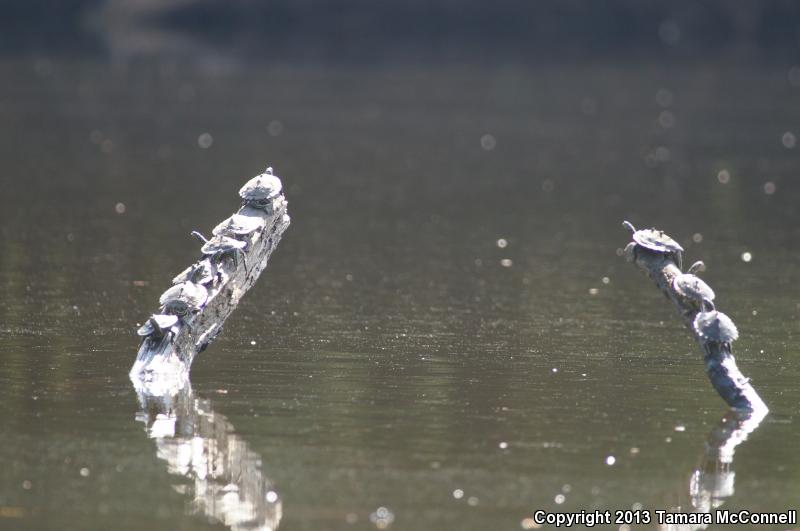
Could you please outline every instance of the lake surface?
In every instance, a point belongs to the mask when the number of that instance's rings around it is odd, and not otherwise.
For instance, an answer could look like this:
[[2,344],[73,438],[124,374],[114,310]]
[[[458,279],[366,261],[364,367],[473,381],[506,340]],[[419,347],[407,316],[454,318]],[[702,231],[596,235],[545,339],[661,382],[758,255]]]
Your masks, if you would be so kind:
[[[617,253],[630,240],[620,221],[664,228],[686,247],[686,263],[703,258],[720,306],[739,325],[736,359],[772,411],[734,454],[735,488],[720,499],[725,508],[775,512],[798,508],[797,403],[800,225],[799,168],[800,88],[791,85],[788,64],[764,68],[710,65],[427,66],[343,67],[236,65],[227,68],[115,63],[37,57],[0,61],[0,417],[0,529],[163,530],[240,529],[253,514],[279,529],[521,529],[535,511],[691,507],[690,478],[703,459],[707,438],[727,410],[706,379],[699,349],[654,285]],[[138,398],[127,376],[138,349],[137,324],[155,309],[159,295],[198,252],[189,230],[208,231],[237,207],[237,189],[269,162],[284,180],[292,223],[262,278],[230,318],[220,338],[194,361],[191,386],[171,406]]]

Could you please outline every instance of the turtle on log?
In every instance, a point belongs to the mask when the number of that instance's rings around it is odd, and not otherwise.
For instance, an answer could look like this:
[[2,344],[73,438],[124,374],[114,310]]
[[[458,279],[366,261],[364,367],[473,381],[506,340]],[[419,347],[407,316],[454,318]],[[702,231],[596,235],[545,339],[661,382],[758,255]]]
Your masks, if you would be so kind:
[[188,314],[197,312],[205,303],[208,297],[207,289],[203,286],[190,281],[186,281],[172,286],[163,293],[159,300],[163,313],[182,317]]
[[280,179],[274,175],[271,167],[267,167],[265,172],[249,180],[239,191],[239,195],[242,199],[242,204],[248,206],[259,209],[268,211],[271,207],[273,199],[279,195],[282,191],[282,184]]
[[623,225],[631,231],[633,240],[636,244],[635,253],[639,248],[652,253],[667,255],[673,258],[678,268],[682,270],[682,256],[683,248],[674,240],[664,232],[654,228],[637,230],[629,221],[624,221]]
[[708,299],[703,299],[703,310],[697,314],[693,322],[693,327],[695,331],[703,340],[714,343],[729,345],[739,337],[738,331],[732,320],[725,314],[716,310],[712,301]]
[[702,310],[704,300],[714,301],[716,295],[710,286],[694,273],[705,271],[706,267],[702,261],[696,261],[686,272],[675,277],[673,281],[673,287],[678,294],[685,299],[697,310]]

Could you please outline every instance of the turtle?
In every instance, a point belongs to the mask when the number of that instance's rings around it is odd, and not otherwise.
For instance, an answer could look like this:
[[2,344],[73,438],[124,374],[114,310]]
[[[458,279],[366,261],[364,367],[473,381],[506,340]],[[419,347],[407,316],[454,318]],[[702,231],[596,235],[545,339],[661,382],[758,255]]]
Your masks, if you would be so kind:
[[711,287],[696,275],[697,272],[705,271],[706,267],[702,261],[697,261],[689,267],[686,273],[683,273],[675,277],[673,281],[673,287],[679,295],[691,301],[696,307],[701,308],[703,299],[713,301],[715,298],[715,294]]
[[282,184],[280,179],[274,175],[271,167],[267,167],[265,172],[249,180],[239,191],[239,195],[242,199],[242,204],[248,206],[264,210],[268,210],[271,206],[272,200],[282,192]]
[[215,265],[208,257],[191,265],[173,279],[173,284],[178,284],[187,281],[205,285],[212,283],[220,274]]
[[700,338],[706,341],[723,344],[729,344],[736,340],[739,336],[737,328],[731,319],[725,314],[716,310],[713,302],[709,299],[705,298],[702,302],[703,310],[697,314],[693,322],[693,328]]
[[175,315],[183,317],[189,313],[193,313],[199,310],[205,303],[208,297],[207,289],[203,286],[190,281],[186,281],[179,284],[174,285],[165,291],[160,297],[159,302],[162,306],[162,312],[168,314]]
[[190,233],[204,243],[200,251],[213,260],[215,259],[219,260],[227,254],[232,254],[235,266],[238,267],[238,258],[241,254],[246,271],[247,267],[246,257],[244,250],[248,243],[228,236],[220,235],[213,236],[210,240],[196,230]]
[[260,217],[238,214],[234,214],[217,225],[211,233],[216,236],[233,235],[246,235],[262,229],[265,224],[264,219]]
[[654,253],[662,254],[673,257],[679,269],[682,269],[682,256],[683,248],[674,240],[662,231],[654,228],[638,230],[628,221],[624,221],[623,225],[631,231],[633,236],[633,241],[640,247]]
[[137,334],[141,336],[149,336],[162,337],[164,333],[170,331],[173,326],[178,323],[179,319],[178,315],[164,314],[154,314],[138,329]]

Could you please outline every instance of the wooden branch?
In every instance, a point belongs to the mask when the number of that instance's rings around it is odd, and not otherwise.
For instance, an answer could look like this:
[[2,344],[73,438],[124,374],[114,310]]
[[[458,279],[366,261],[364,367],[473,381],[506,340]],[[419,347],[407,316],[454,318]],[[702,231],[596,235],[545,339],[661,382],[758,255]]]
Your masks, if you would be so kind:
[[[246,292],[254,285],[290,223],[290,219],[287,213],[287,200],[279,193],[265,210],[243,205],[236,213],[247,216],[260,217],[264,222],[263,228],[249,234],[235,236],[248,244],[241,252],[209,257],[217,272],[203,284],[208,291],[208,299],[197,312],[181,317],[175,325],[164,331],[163,336],[157,333],[145,337],[140,346],[136,360],[130,372],[131,378],[154,383],[154,388],[175,389],[175,383],[163,383],[177,379],[186,381],[192,363],[196,355],[207,347],[219,334],[225,321],[233,311]],[[162,380],[161,384],[156,384],[156,380]]]
[[625,247],[625,255],[628,261],[632,262],[651,278],[666,297],[673,303],[696,340],[703,350],[706,373],[712,385],[729,406],[735,409],[767,412],[768,408],[746,378],[737,367],[730,343],[720,343],[704,339],[693,329],[693,320],[699,311],[683,297],[677,293],[673,286],[673,281],[681,272],[671,255],[649,251],[633,242]]

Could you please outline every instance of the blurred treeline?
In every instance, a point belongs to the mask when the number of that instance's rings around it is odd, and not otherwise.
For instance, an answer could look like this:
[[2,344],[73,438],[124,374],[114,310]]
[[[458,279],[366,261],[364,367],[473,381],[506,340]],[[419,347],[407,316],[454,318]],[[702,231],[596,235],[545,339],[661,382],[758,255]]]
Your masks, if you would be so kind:
[[548,0],[527,1],[517,0],[409,0],[389,2],[366,0],[139,0],[28,0],[0,6],[0,53],[56,51],[60,53],[105,53],[110,48],[141,49],[156,54],[174,46],[178,35],[183,46],[209,47],[248,59],[344,61],[417,60],[442,60],[487,61],[580,59],[584,57],[652,57],[653,53],[689,61],[706,56],[784,60],[797,54],[800,43],[800,2],[785,0],[719,0],[699,1],[609,0],[602,1]]

